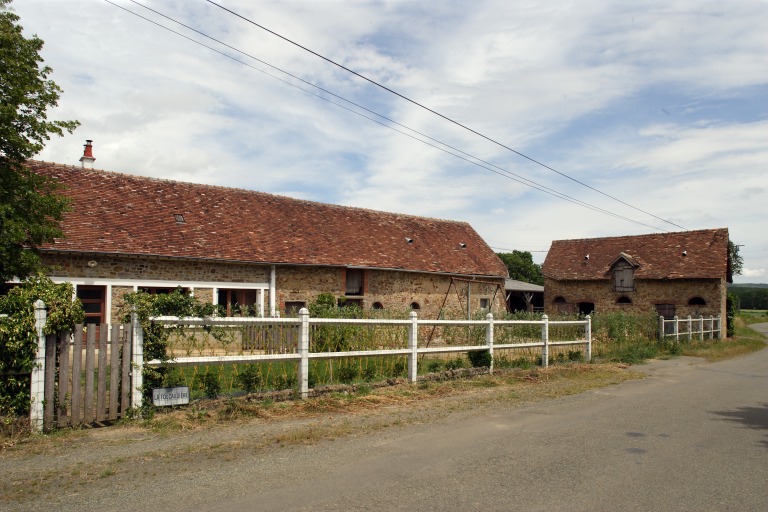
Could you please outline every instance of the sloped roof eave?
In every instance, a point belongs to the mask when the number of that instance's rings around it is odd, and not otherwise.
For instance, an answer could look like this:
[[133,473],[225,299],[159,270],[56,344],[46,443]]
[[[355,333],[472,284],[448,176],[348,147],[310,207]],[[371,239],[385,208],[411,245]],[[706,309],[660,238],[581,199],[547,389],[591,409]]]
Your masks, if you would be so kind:
[[437,270],[430,270],[408,269],[400,267],[383,267],[322,263],[271,262],[267,261],[241,260],[184,256],[172,256],[160,254],[131,253],[119,252],[92,252],[69,250],[63,250],[52,248],[42,248],[39,252],[44,253],[66,255],[79,255],[89,257],[123,257],[131,259],[150,259],[171,261],[175,260],[204,262],[225,264],[287,267],[291,266],[300,267],[345,268],[354,269],[429,274],[451,277],[493,279],[505,279],[505,276],[494,274],[479,274],[441,271]]

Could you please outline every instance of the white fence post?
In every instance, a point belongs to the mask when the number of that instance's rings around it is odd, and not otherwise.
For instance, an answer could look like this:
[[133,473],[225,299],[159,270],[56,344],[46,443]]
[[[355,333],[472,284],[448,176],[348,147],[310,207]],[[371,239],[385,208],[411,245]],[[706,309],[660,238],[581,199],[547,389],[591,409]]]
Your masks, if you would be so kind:
[[690,315],[688,315],[687,319],[688,339],[689,343],[692,339],[692,319]]
[[308,398],[308,385],[309,363],[308,355],[309,351],[309,312],[307,308],[301,308],[299,312],[300,325],[299,329],[298,352],[300,356],[298,367],[299,395],[303,399]]
[[591,333],[591,315],[587,315],[586,319],[587,321],[586,328],[586,342],[587,340],[585,358],[586,362],[590,362],[592,353],[591,338],[592,338]]
[[417,381],[418,349],[418,316],[416,311],[411,311],[409,316],[410,320],[408,331],[408,347],[409,351],[408,358],[408,378],[410,382],[414,383]]
[[722,339],[723,338],[722,333],[722,319],[720,315],[718,315],[717,320],[718,330],[718,334],[717,338],[720,339]]
[[700,325],[700,340],[703,341],[704,337],[704,319],[703,315],[700,315],[699,321]]
[[34,303],[35,315],[35,324],[38,343],[35,363],[32,369],[30,395],[31,395],[30,412],[30,427],[33,432],[42,432],[44,424],[43,418],[44,410],[44,405],[53,406],[53,404],[44,404],[44,397],[45,365],[45,357],[46,337],[44,333],[44,328],[47,321],[47,313],[45,304],[42,300],[38,300]]
[[144,337],[144,333],[137,314],[134,310],[131,315],[132,331],[132,341],[131,388],[132,392],[131,397],[131,407],[140,409],[143,405],[143,374],[144,358],[143,353]]
[[659,331],[658,340],[659,342],[663,341],[665,334],[665,320],[663,316],[659,314]]
[[674,318],[673,331],[673,335],[675,339],[675,342],[678,343],[679,341],[679,319],[677,315],[675,315]]
[[488,351],[490,355],[489,374],[493,374],[493,370],[494,366],[493,361],[494,355],[493,346],[494,330],[493,315],[489,312],[486,317],[488,324],[486,330],[486,343],[488,347]]
[[542,340],[543,344],[542,351],[542,366],[546,368],[547,366],[548,368],[549,349],[548,345],[549,341],[548,322],[549,324],[548,315],[544,314],[542,317],[543,322],[542,329]]

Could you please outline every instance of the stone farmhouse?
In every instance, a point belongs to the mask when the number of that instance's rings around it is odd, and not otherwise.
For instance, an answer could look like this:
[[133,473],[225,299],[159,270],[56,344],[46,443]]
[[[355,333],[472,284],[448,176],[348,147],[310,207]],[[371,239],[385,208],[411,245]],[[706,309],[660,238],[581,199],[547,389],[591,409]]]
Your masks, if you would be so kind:
[[559,313],[582,313],[622,311],[642,312],[655,311],[666,318],[693,316],[726,316],[727,282],[731,282],[728,253],[729,234],[726,228],[645,235],[553,241],[542,268],[545,279],[545,310],[548,314]]
[[65,237],[41,248],[41,256],[55,282],[71,281],[87,312],[87,323],[114,322],[124,294],[139,290],[164,294],[180,286],[201,300],[220,304],[231,315],[248,307],[248,314],[263,316],[291,315],[323,293],[332,293],[341,305],[355,305],[364,309],[419,310],[420,317],[435,318],[441,311],[464,315],[485,311],[505,312],[504,282],[509,273],[504,264],[468,223],[458,222],[319,203],[246,190],[171,181],[90,169],[93,159],[89,140],[81,168],[29,160],[30,170],[59,179],[72,202],[72,211],[66,215],[62,225]]

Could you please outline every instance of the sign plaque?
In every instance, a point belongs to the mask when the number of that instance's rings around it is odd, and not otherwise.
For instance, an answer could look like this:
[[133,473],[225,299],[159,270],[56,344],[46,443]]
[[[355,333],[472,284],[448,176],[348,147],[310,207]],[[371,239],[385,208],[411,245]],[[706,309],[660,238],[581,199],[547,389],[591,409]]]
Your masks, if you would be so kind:
[[152,390],[153,404],[156,406],[166,406],[183,405],[189,403],[189,387],[185,386],[176,387],[154,388]]

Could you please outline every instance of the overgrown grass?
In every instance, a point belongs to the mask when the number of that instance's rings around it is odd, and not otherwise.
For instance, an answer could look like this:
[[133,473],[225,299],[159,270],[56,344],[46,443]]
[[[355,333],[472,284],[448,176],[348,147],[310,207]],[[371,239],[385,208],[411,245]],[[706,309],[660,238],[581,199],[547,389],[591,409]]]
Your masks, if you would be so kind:
[[[531,367],[525,369],[517,367],[497,370],[493,375],[486,374],[470,378],[460,378],[448,380],[423,380],[416,385],[402,384],[375,388],[368,385],[349,387],[349,391],[338,391],[310,399],[275,402],[270,400],[252,401],[242,397],[198,401],[185,408],[159,410],[149,418],[122,421],[123,425],[139,426],[159,433],[210,428],[216,425],[255,419],[269,421],[314,417],[320,415],[378,412],[382,407],[393,408],[434,400],[451,399],[451,409],[472,407],[481,402],[495,401],[520,403],[579,393],[589,389],[611,385],[631,379],[640,378],[640,374],[628,371],[621,365],[609,364],[574,364],[547,368]],[[314,427],[313,434],[302,430],[283,435],[276,442],[283,444],[303,443],[345,435],[346,431],[319,431]]]
[[764,310],[741,310],[737,318],[741,319],[745,324],[750,325],[756,323],[768,323],[768,311]]
[[687,356],[702,357],[710,361],[718,361],[754,352],[765,348],[767,339],[762,335],[750,328],[749,325],[761,322],[750,322],[748,317],[740,315],[735,318],[735,335],[731,338],[723,340],[707,340],[703,342],[693,342],[683,346],[682,354]]

